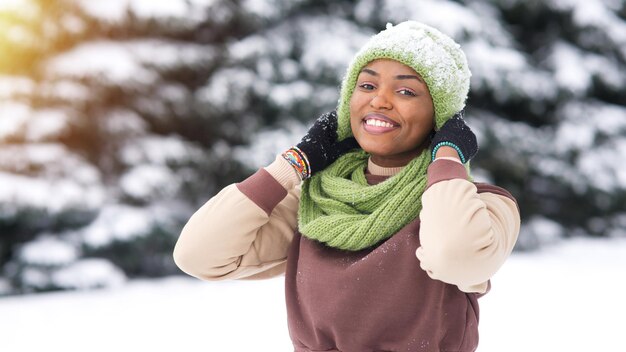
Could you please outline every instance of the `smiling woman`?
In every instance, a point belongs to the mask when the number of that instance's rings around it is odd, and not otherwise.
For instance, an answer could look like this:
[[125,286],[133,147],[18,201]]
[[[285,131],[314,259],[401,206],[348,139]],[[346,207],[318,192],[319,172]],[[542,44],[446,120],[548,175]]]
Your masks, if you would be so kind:
[[185,225],[173,254],[179,267],[191,275],[206,280],[272,277],[284,273],[289,331],[295,352],[330,351],[451,351],[474,352],[478,343],[478,299],[490,289],[490,280],[511,252],[519,231],[520,219],[515,200],[507,191],[495,186],[472,183],[465,164],[477,153],[477,139],[461,117],[469,89],[470,70],[460,46],[433,27],[410,21],[389,27],[369,40],[350,63],[342,85],[338,110],[322,115],[297,145],[277,156],[276,161],[242,182],[228,186],[199,209]]

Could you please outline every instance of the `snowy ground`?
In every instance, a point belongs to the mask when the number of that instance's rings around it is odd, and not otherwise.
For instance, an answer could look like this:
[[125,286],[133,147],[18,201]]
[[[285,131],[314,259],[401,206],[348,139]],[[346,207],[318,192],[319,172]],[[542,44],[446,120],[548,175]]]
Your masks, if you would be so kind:
[[[266,351],[270,352],[291,351],[286,328],[281,279],[264,281],[205,283],[181,277],[158,280],[132,282],[120,289],[83,292],[46,294],[0,299],[0,350],[10,352],[51,351],[77,352],[88,351]],[[478,352],[487,352],[626,351],[624,332],[626,325],[626,239],[600,240],[576,239],[529,254],[515,254],[493,280],[493,291],[481,300],[481,343]]]

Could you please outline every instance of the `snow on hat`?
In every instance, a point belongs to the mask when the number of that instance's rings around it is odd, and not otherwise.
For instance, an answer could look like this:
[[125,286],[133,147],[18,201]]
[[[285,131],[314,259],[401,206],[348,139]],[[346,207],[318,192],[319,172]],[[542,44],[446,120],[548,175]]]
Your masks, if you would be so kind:
[[427,85],[434,104],[435,116],[435,126],[438,130],[449,118],[464,108],[468,94],[471,74],[464,54],[459,45],[452,39],[433,27],[414,21],[406,21],[394,26],[388,23],[386,29],[373,36],[360,50],[353,59],[343,80],[338,108],[338,136],[340,140],[352,136],[350,124],[350,99],[354,91],[359,73],[370,62],[377,59],[393,59],[412,68],[422,77]]

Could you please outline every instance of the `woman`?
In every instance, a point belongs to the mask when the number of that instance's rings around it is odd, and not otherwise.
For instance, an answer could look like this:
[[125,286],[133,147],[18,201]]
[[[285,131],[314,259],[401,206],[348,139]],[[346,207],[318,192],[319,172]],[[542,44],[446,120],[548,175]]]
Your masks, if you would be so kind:
[[190,275],[207,280],[271,277],[285,272],[288,324],[295,351],[475,351],[478,341],[478,298],[489,290],[491,278],[511,252],[519,230],[519,212],[514,198],[502,188],[470,182],[467,163],[477,151],[476,138],[460,117],[468,94],[470,73],[461,47],[436,29],[411,21],[389,27],[370,39],[353,60],[343,81],[338,109],[319,118],[300,143],[277,157],[275,161],[239,184],[230,185],[200,208],[185,226],[173,254],[179,267]]

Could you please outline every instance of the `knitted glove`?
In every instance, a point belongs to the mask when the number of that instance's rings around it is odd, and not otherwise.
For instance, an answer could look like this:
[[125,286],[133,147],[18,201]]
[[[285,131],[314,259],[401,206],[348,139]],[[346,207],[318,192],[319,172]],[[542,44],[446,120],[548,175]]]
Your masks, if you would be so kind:
[[466,163],[474,157],[478,150],[477,140],[475,135],[466,124],[463,118],[463,111],[461,111],[444,123],[440,130],[435,133],[432,139],[430,147],[432,151],[432,160],[434,160],[438,149],[443,146],[448,146],[454,148],[458,153],[462,163]]
[[345,139],[341,141],[337,141],[337,115],[335,110],[320,116],[299,143],[295,146],[284,152],[282,155],[294,168],[303,180],[309,178],[315,173],[324,169],[342,155],[351,150],[359,147],[357,141],[352,137]]

